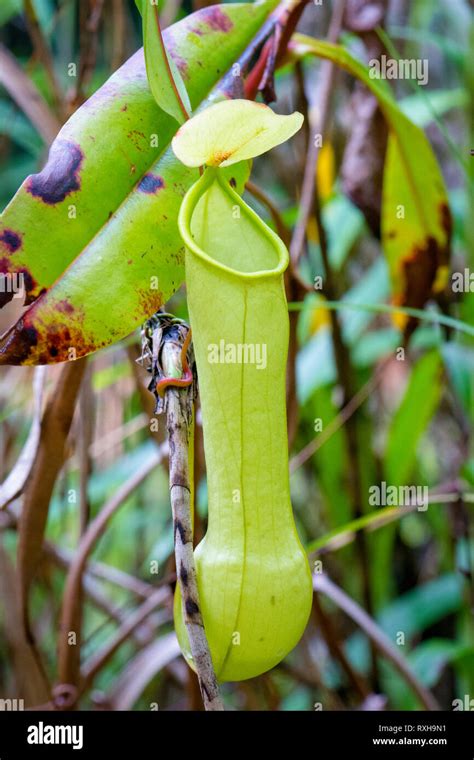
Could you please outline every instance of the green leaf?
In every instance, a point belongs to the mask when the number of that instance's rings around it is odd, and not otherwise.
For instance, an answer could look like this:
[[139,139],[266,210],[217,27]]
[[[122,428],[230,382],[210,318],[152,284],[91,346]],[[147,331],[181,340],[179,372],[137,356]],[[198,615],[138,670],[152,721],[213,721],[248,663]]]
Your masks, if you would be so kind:
[[[392,420],[388,433],[384,464],[384,475],[390,485],[407,485],[415,467],[420,442],[439,403],[442,393],[442,361],[439,351],[435,350],[424,355],[413,368],[404,397]],[[390,572],[393,562],[393,552],[397,526],[393,526],[385,529],[377,538],[373,548],[372,560],[378,569],[378,582],[375,587],[374,595],[378,603],[382,603],[390,592],[394,579]]]
[[[384,173],[382,213],[382,241],[390,272],[394,302],[420,309],[432,294],[443,288],[448,271],[451,230],[451,217],[446,190],[440,169],[428,140],[421,129],[410,121],[397,104],[386,81],[371,78],[369,69],[342,47],[296,34],[292,46],[296,56],[314,55],[332,61],[362,81],[375,96],[389,126],[389,135]],[[407,315],[399,315],[398,324],[403,327],[407,324]]]
[[334,529],[320,538],[313,541],[306,545],[306,550],[308,554],[315,553],[326,553],[337,550],[349,544],[355,540],[357,532],[364,529],[372,531],[382,528],[388,524],[412,513],[411,508],[391,507],[384,507],[350,521],[345,524]]
[[[48,162],[42,172],[27,179],[0,218],[0,272],[23,272],[28,303],[33,303],[20,321],[0,340],[0,364],[43,363],[85,355],[127,335],[161,306],[182,283],[184,271],[184,253],[176,221],[183,195],[198,175],[177,160],[169,147],[177,122],[157,106],[148,87],[142,50],[138,52],[68,120],[52,147]],[[191,105],[196,109],[225,71],[241,55],[275,5],[275,0],[265,3],[216,6],[203,9],[165,30],[164,39],[190,87]],[[229,169],[229,179],[240,179],[248,167],[239,165]],[[212,97],[222,97],[226,79]]]
[[18,145],[24,148],[27,152],[36,157],[39,155],[42,147],[42,140],[28,120],[9,102],[5,100],[0,100],[0,134],[7,135],[14,142]]
[[[473,659],[474,649],[467,647],[464,643],[447,639],[433,638],[422,642],[408,655],[408,661],[414,674],[423,685],[429,688],[435,687],[447,665],[464,665]],[[397,704],[403,703],[407,709],[417,710],[417,705],[410,688],[404,680],[398,674],[391,672],[389,678],[384,680],[392,701],[396,700]]]
[[322,217],[328,240],[328,255],[331,264],[336,271],[340,271],[355,244],[365,229],[365,220],[363,215],[355,205],[345,196],[341,194],[336,194],[324,204],[322,211]]
[[[350,520],[351,508],[350,498],[345,488],[341,488],[340,484],[345,481],[347,470],[347,451],[345,447],[344,431],[339,429],[327,438],[325,442],[314,455],[314,460],[316,467],[316,476],[325,504],[325,512],[328,516],[329,525],[340,525]],[[332,389],[329,385],[318,389],[311,399],[311,410],[310,419],[314,421],[320,418],[323,423],[323,429],[327,428],[337,415],[337,407],[334,402]],[[310,551],[307,546],[306,551]]]
[[2,0],[0,7],[0,26],[5,24],[14,16],[21,13],[22,9],[22,0]]
[[172,147],[176,156],[188,167],[198,167],[202,165],[225,167],[244,160],[256,157],[289,139],[301,128],[304,118],[299,112],[287,116],[275,114],[267,105],[243,99],[223,101],[207,108],[184,124],[178,131],[172,142]]
[[425,45],[429,44],[439,48],[440,53],[445,57],[446,63],[453,64],[461,73],[465,65],[465,57],[468,50],[468,46],[459,45],[459,40],[453,38],[449,38],[443,34],[437,34],[433,32],[428,28],[418,29],[404,27],[396,25],[390,25],[390,38],[393,40],[415,42],[417,46],[408,46],[404,50],[404,57],[416,56],[418,53],[408,53],[408,47],[412,50],[419,50],[421,45]]
[[436,622],[458,610],[462,604],[463,579],[454,573],[441,576],[414,588],[400,597],[383,610],[378,619],[385,633],[394,641],[398,631],[403,630],[407,639],[414,637]]
[[[453,573],[441,576],[409,591],[385,607],[377,617],[377,621],[386,635],[395,643],[398,632],[403,631],[405,635],[407,643],[412,639],[437,622],[459,610],[463,602],[462,598],[463,582],[459,576]],[[350,659],[359,670],[365,670],[369,667],[370,661],[369,649],[366,638],[358,631],[348,640],[347,649]]]
[[399,102],[399,106],[409,119],[420,127],[426,127],[436,119],[443,116],[450,111],[454,109],[461,109],[467,106],[468,100],[468,96],[465,90],[461,88],[456,89],[431,91],[429,94],[419,93],[406,97]]
[[162,35],[159,19],[158,4],[152,0],[144,0],[143,28],[144,50],[148,80],[153,95],[157,103],[164,111],[172,116],[181,124],[190,114],[191,106],[184,82],[176,65],[166,49]]
[[[341,315],[344,339],[351,350],[363,339],[366,330],[373,318],[369,310],[364,308],[364,302],[370,299],[378,299],[382,300],[387,297],[389,288],[386,261],[382,258],[378,258],[367,270],[357,283],[346,293],[343,300],[329,307],[341,309]],[[333,353],[333,348],[330,331],[326,329],[321,329],[302,348],[298,353],[296,369],[297,373],[297,385],[298,397],[301,403],[305,403],[316,389],[328,383],[334,382],[336,378],[336,371]],[[362,303],[360,310],[356,307]],[[323,303],[322,308],[327,304]]]
[[471,420],[474,420],[474,350],[469,346],[454,342],[450,342],[442,345],[442,354],[449,379],[454,390],[463,407],[464,411],[468,414]]
[[414,467],[419,442],[429,423],[439,403],[442,392],[442,361],[439,351],[432,351],[423,356],[414,367],[403,399],[392,421],[389,431],[385,459],[385,471],[388,483],[395,485],[405,484],[410,476]]

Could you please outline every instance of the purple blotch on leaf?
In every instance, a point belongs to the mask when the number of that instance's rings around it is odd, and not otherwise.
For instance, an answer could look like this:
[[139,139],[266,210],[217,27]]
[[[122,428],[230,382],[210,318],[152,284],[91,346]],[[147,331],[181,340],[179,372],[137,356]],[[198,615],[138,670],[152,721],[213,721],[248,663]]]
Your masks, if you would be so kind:
[[215,31],[228,32],[233,28],[233,23],[229,17],[217,6],[211,7],[203,10],[204,21],[208,26],[210,28]]
[[12,230],[7,228],[5,228],[0,234],[0,240],[5,246],[10,253],[14,253],[21,247],[22,241],[20,235]]
[[63,201],[66,197],[80,188],[79,172],[83,159],[83,154],[80,148],[74,143],[63,140],[56,140],[53,144],[50,151],[48,161],[41,173],[31,176],[27,182],[27,189],[30,194],[40,199],[48,205],[54,205]]
[[162,177],[149,173],[144,175],[138,185],[138,190],[147,194],[154,194],[158,191],[164,187],[164,181]]

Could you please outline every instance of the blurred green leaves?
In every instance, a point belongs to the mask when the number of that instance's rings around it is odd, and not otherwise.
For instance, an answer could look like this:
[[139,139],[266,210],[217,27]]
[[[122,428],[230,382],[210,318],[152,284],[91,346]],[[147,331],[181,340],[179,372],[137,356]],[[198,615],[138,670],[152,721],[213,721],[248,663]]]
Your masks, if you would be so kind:
[[407,388],[402,401],[392,420],[388,434],[385,456],[385,473],[388,483],[396,485],[408,482],[413,473],[419,442],[438,406],[442,393],[443,369],[441,354],[437,351],[431,351],[421,357],[412,370]]
[[0,5],[0,26],[8,22],[11,18],[13,16],[21,12],[23,3],[22,4],[22,0],[2,0],[2,3]]

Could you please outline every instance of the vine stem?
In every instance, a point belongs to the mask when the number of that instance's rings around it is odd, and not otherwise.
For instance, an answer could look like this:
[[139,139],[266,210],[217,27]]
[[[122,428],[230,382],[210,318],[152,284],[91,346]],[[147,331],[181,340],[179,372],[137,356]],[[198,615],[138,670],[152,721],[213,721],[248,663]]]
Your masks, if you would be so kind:
[[407,661],[399,652],[388,637],[368,614],[338,586],[334,583],[323,573],[319,574],[315,573],[313,577],[313,587],[315,592],[325,595],[363,630],[369,639],[384,656],[398,671],[404,678],[418,698],[426,711],[437,711],[441,709],[437,701],[429,690],[420,682],[411,669]]
[[[170,385],[166,390],[166,408],[169,449],[169,471],[170,497],[173,516],[175,556],[178,581],[181,593],[183,613],[191,651],[204,705],[206,711],[220,711],[224,710],[206,636],[200,605],[194,556],[193,539],[193,529],[191,513],[191,498],[189,446],[193,427],[189,411],[192,405],[194,391],[192,386],[178,388]],[[172,340],[163,343],[162,363],[164,368],[180,366],[180,347]]]

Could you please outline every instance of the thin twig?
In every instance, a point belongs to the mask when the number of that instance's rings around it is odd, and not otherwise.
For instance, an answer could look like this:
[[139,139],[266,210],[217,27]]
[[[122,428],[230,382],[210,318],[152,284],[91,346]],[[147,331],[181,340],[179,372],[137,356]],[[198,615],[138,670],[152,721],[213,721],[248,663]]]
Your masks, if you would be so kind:
[[[117,586],[121,589],[129,592],[140,599],[146,599],[153,595],[157,587],[118,568],[99,561],[89,561],[87,565],[86,575],[94,579],[100,580]],[[44,552],[62,567],[69,568],[75,556],[75,552],[47,541],[44,543]]]
[[31,122],[47,145],[51,144],[61,128],[61,124],[36,87],[23,70],[16,59],[4,45],[0,43],[0,83],[6,90],[14,101]]
[[330,599],[354,621],[366,634],[378,650],[399,672],[411,687],[425,709],[431,711],[436,711],[441,709],[438,703],[430,691],[423,686],[415,676],[406,660],[393,645],[391,641],[369,615],[350,597],[339,587],[335,584],[323,573],[315,573],[313,577],[313,587],[316,592],[324,594]]
[[371,379],[357,391],[343,408],[331,421],[321,434],[311,441],[290,460],[290,474],[294,472],[300,467],[324,445],[334,434],[338,432],[341,428],[357,410],[367,399],[376,387],[382,378],[383,370],[387,367],[387,362],[383,362],[379,366]]
[[53,58],[51,51],[40,26],[35,7],[32,0],[24,0],[25,15],[30,36],[38,59],[42,64],[50,83],[53,98],[59,114],[63,106],[63,94],[57,77],[55,72]]
[[75,108],[81,105],[85,98],[85,91],[93,75],[96,63],[98,43],[98,35],[104,4],[104,0],[85,0],[80,5],[80,55],[79,72],[77,81],[77,85],[70,99],[70,104]]
[[[106,604],[106,598],[101,596],[99,604],[97,579],[117,586],[121,589],[129,592],[140,599],[147,599],[154,594],[158,585],[162,586],[166,583],[171,584],[176,578],[172,575],[156,584],[151,584],[120,569],[99,561],[90,561],[83,575],[83,580],[87,591],[87,583],[90,586],[92,599],[110,616],[114,617],[110,603]],[[59,546],[48,540],[43,543],[43,554],[62,569],[68,570],[75,557],[75,551]],[[0,513],[0,532],[10,530],[17,530],[20,511],[15,504]]]
[[[109,595],[104,592],[100,583],[93,575],[90,566],[82,575],[82,589],[88,601],[103,613],[105,622],[108,626],[112,621],[121,627],[129,618],[130,612],[128,609],[123,609],[110,601]],[[46,551],[49,560],[62,569],[68,570],[71,564],[71,559],[67,560],[60,551],[50,552],[51,546],[49,546]],[[143,638],[138,631],[132,630],[131,636],[137,646],[143,646]],[[170,604],[172,600],[170,589],[166,589],[168,593],[167,603]],[[153,593],[157,590],[150,586]]]
[[33,636],[30,626],[29,607],[30,590],[42,557],[44,537],[54,486],[66,459],[66,444],[72,421],[76,402],[87,360],[81,359],[75,362],[68,362],[62,367],[56,384],[48,399],[41,420],[41,432],[36,456],[24,491],[22,507],[18,525],[18,569],[22,610],[25,630],[29,636]]
[[79,536],[84,534],[90,519],[90,505],[88,493],[88,484],[92,471],[92,463],[89,451],[93,439],[94,399],[91,382],[90,365],[85,373],[79,395],[79,403],[77,427],[76,449],[79,461]]
[[[76,686],[79,679],[80,636],[82,627],[82,577],[89,556],[97,541],[104,532],[110,520],[143,480],[151,473],[162,460],[165,453],[164,446],[152,454],[127,482],[122,485],[93,521],[89,525],[80,542],[69,571],[64,592],[60,626],[60,633],[58,645],[58,664],[59,678],[61,685]],[[68,635],[72,632],[76,633],[76,646],[69,646]]]
[[126,666],[114,681],[111,689],[103,701],[103,708],[113,711],[129,711],[150,682],[159,672],[166,668],[179,657],[180,651],[176,636],[173,632],[161,636],[138,653]]
[[27,440],[13,468],[6,479],[0,486],[0,511],[6,507],[23,492],[27,484],[38,452],[41,430],[41,420],[46,372],[46,367],[40,366],[35,369],[33,381],[33,392],[34,400],[33,419]]
[[336,629],[329,615],[327,615],[319,599],[318,592],[313,595],[313,609],[316,618],[320,625],[323,636],[334,659],[339,661],[341,668],[345,673],[350,683],[363,702],[369,696],[371,692],[362,676],[354,669],[347,656],[338,638]]
[[[303,251],[307,227],[314,201],[316,171],[320,148],[319,141],[310,138],[307,153],[297,224],[295,228],[290,246],[290,255],[293,263],[296,268]],[[328,118],[335,73],[335,65],[328,61],[324,61],[321,65],[319,95],[318,99],[319,113],[318,123],[314,125],[311,131],[313,137],[318,133],[323,136],[327,129]],[[331,42],[337,42],[342,26],[346,0],[337,0],[333,12],[327,38]]]
[[82,673],[83,680],[80,685],[79,692],[79,696],[90,688],[96,676],[112,657],[119,648],[128,638],[136,628],[146,620],[146,618],[168,599],[169,594],[167,588],[160,588],[148,599],[135,610],[127,615],[121,626],[110,640],[85,663]]
[[281,214],[268,194],[250,180],[248,180],[244,188],[258,201],[265,207],[267,208],[275,225],[276,230],[279,236],[288,247],[290,240],[290,232],[281,215]]
[[112,7],[110,10],[110,19],[112,22],[112,54],[111,69],[113,73],[123,64],[126,59],[127,25],[126,22],[126,12],[124,0],[112,0]]
[[136,343],[126,347],[127,355],[131,364],[133,377],[140,400],[140,402],[147,419],[147,428],[150,435],[157,443],[161,444],[164,439],[164,434],[161,426],[156,426],[150,425],[150,420],[155,416],[153,398],[146,388],[143,381],[145,376],[143,370],[139,365],[138,361],[140,356],[140,351]]
[[[47,670],[35,646],[25,635],[22,624],[22,617],[19,603],[18,580],[15,568],[5,548],[3,535],[0,544],[0,593],[2,612],[2,646],[8,645],[9,665],[13,672],[18,692],[25,701],[25,705],[28,709],[39,702],[44,701],[49,696],[50,686]],[[6,695],[7,683],[2,676],[2,697]]]

